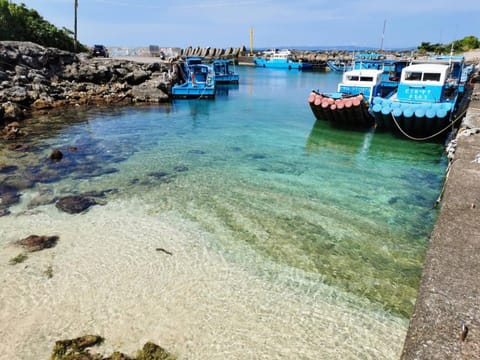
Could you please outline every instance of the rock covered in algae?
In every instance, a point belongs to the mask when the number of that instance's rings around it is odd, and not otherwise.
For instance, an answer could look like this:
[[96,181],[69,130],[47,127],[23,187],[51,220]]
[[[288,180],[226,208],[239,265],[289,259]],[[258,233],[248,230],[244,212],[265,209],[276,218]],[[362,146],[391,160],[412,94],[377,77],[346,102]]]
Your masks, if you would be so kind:
[[95,335],[87,335],[73,339],[62,340],[56,341],[50,360],[102,360],[101,356],[89,353],[86,349],[89,347],[99,344],[104,340],[101,336]]
[[138,352],[136,360],[176,360],[175,356],[169,353],[161,347],[151,342],[147,342],[144,346],[143,349]]
[[103,357],[101,355],[89,352],[86,348],[99,344],[105,340],[102,337],[97,335],[87,335],[78,338],[56,341],[50,360],[176,360],[175,356],[169,353],[161,347],[151,342],[147,342],[144,346],[143,349],[138,351],[136,359],[129,356],[119,352],[114,352],[111,356]]

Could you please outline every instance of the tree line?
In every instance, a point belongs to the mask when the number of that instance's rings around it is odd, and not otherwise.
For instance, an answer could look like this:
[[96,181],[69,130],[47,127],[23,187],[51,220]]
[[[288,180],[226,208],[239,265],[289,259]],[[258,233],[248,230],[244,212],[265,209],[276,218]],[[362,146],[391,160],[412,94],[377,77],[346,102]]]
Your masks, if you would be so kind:
[[[6,0],[0,0],[0,40],[26,41],[30,41],[46,47],[53,47],[72,52],[75,50],[75,42],[72,31],[64,27],[60,29],[44,19],[36,10],[26,8],[25,4],[16,4]],[[76,47],[78,51],[87,51],[87,48],[78,42]]]
[[465,52],[471,50],[480,48],[480,43],[478,38],[474,36],[467,36],[460,40],[456,40],[451,43],[447,44],[442,44],[438,43],[432,44],[429,42],[422,42],[420,46],[417,48],[419,52],[439,54],[449,54],[453,48],[454,53],[460,53]]

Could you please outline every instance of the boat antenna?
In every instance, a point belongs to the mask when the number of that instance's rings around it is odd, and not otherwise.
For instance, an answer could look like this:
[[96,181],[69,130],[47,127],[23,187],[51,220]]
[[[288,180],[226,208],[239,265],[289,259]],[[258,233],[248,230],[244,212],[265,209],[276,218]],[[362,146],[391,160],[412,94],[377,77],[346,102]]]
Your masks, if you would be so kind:
[[386,26],[386,19],[384,19],[383,29],[382,34],[381,40],[380,51],[383,51],[384,38]]
[[454,42],[452,41],[451,46],[450,55],[449,62],[450,67],[452,63],[452,61],[454,50]]

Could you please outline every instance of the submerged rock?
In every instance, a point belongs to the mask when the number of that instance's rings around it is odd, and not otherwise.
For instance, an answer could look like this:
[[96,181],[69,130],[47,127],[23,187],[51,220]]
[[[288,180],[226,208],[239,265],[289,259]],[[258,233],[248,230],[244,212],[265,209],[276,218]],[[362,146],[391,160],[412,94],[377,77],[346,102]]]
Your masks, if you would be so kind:
[[54,149],[49,156],[49,160],[56,161],[60,161],[63,157],[63,153],[58,149]]
[[55,246],[59,238],[58,236],[45,236],[31,235],[15,243],[20,245],[27,249],[27,251],[31,252],[38,251],[42,250],[46,248],[50,248]]
[[105,340],[101,336],[95,335],[87,335],[75,339],[71,339],[56,341],[50,360],[176,360],[175,356],[171,354],[161,347],[151,342],[147,342],[144,346],[142,350],[138,351],[135,358],[130,357],[122,353],[116,351],[111,356],[103,357],[99,354],[89,352],[87,348],[88,348],[101,343]]
[[56,341],[50,360],[100,360],[103,358],[99,355],[91,354],[84,349],[99,344],[104,340],[101,336],[95,335],[87,335],[73,339],[62,340]]
[[142,350],[138,352],[136,360],[175,360],[176,358],[175,356],[169,353],[164,349],[158,345],[151,342],[147,342],[144,346]]
[[92,206],[98,203],[92,198],[81,195],[73,195],[64,197],[57,201],[56,206],[59,210],[66,212],[70,214],[75,214],[80,213],[86,210]]

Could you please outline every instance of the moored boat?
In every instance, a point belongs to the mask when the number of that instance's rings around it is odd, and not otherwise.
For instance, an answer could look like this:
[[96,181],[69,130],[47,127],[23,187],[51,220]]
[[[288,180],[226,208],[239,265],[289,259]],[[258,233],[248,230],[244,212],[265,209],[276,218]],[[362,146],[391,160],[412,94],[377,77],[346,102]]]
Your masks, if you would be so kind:
[[311,63],[307,62],[300,61],[295,59],[294,54],[289,50],[273,50],[275,51],[268,52],[261,57],[255,57],[253,60],[257,67],[273,68],[290,69],[297,69],[301,70],[306,69],[311,69],[313,65]]
[[342,78],[342,82],[338,84],[337,92],[333,93],[322,93],[318,91],[312,91],[308,99],[311,108],[317,120],[326,120],[335,124],[362,127],[370,127],[374,125],[374,118],[369,112],[369,105],[373,97],[382,93],[382,77],[383,71],[374,69],[362,70],[356,69],[345,72]]
[[201,57],[187,57],[183,67],[180,67],[181,76],[183,79],[183,83],[172,85],[171,94],[173,98],[215,98],[216,85],[215,74],[212,65],[204,64]]
[[438,138],[445,138],[462,114],[463,107],[468,98],[465,94],[465,86],[468,79],[469,70],[464,68],[464,60],[462,56],[437,58],[422,62],[413,63],[403,69],[397,91],[390,97],[374,97],[372,110],[378,129],[400,133],[409,138],[419,140],[426,140]]
[[225,84],[235,84],[239,82],[239,75],[235,72],[234,68],[234,64],[233,60],[225,59],[217,59],[212,62],[213,67],[215,74],[215,79],[218,84],[224,83]]

